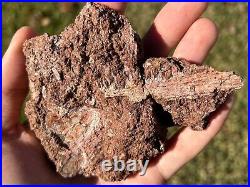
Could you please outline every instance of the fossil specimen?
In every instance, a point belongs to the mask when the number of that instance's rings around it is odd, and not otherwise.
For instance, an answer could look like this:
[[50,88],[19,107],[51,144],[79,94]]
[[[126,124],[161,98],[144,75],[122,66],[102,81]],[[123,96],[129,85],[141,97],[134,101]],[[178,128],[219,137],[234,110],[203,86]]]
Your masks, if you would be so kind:
[[[40,140],[50,158],[55,164],[58,172],[65,177],[70,177],[79,174],[86,176],[98,176],[109,181],[123,180],[133,172],[125,170],[120,172],[108,171],[103,171],[100,164],[104,160],[112,160],[114,156],[126,161],[130,159],[141,160],[149,160],[163,152],[166,139],[167,127],[173,124],[177,125],[190,126],[194,129],[201,130],[207,125],[207,116],[223,103],[231,92],[241,87],[242,83],[239,77],[230,72],[219,72],[205,66],[192,65],[182,60],[171,58],[154,58],[144,61],[140,37],[135,33],[126,17],[100,4],[88,3],[77,17],[74,23],[70,25],[59,35],[50,36],[46,34],[31,39],[25,42],[24,48],[31,95],[26,105],[25,112],[29,120],[30,126]],[[171,115],[173,120],[168,120]]]

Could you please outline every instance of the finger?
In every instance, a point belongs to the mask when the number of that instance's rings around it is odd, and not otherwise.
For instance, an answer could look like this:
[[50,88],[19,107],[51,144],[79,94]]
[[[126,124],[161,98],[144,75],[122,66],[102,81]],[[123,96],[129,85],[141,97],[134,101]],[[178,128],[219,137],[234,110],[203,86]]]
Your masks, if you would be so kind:
[[184,58],[189,61],[192,62],[200,64],[206,57],[211,48],[213,47],[217,39],[218,35],[218,33],[216,25],[210,20],[206,18],[200,18],[194,23],[192,25],[182,39],[176,48],[175,52],[174,52],[173,56],[180,58]]
[[166,56],[170,50],[170,49],[175,47],[189,28],[202,14],[207,8],[207,3],[167,3],[155,18],[154,22],[144,39],[144,43],[145,51],[148,56]]
[[202,131],[194,131],[187,127],[182,130],[176,134],[169,140],[167,150],[162,156],[159,160],[157,166],[161,174],[165,179],[169,179],[173,175],[184,165],[198,154],[209,142],[219,131],[222,127],[227,117],[232,106],[232,99],[229,99],[226,103],[221,106],[213,115],[210,119],[209,126],[208,128]]
[[100,4],[102,4],[106,6],[119,12],[124,13],[127,6],[127,3],[125,2],[100,2]]
[[2,69],[2,124],[3,132],[10,130],[18,124],[19,120],[20,111],[24,100],[28,90],[28,80],[25,68],[25,59],[24,55],[22,51],[22,46],[25,40],[26,40],[36,35],[34,33],[29,27],[23,27],[17,31],[13,37],[9,46],[3,58]]
[[[206,130],[202,131],[194,131],[189,128],[185,128],[180,131],[171,138],[168,143],[169,147],[168,147],[166,152],[159,160],[157,165],[159,169],[161,174],[167,179],[180,169],[182,166],[196,156],[209,142],[219,131],[222,127],[224,122],[228,115],[232,105],[232,101],[229,101],[223,105],[210,117],[210,121],[209,126]],[[216,41],[218,32],[214,23],[208,19],[201,18],[194,23],[192,25],[178,45],[174,53],[174,56],[187,59],[192,62],[198,63],[202,63],[209,51]],[[165,170],[167,166],[168,170]]]

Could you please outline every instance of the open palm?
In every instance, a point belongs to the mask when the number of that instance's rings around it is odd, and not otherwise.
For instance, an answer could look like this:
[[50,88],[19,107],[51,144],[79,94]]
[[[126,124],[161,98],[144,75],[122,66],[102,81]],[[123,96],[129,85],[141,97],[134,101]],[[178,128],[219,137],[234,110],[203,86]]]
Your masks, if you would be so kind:
[[[2,69],[2,126],[3,144],[2,142],[3,183],[25,184],[36,183],[106,183],[102,180],[94,177],[87,179],[81,176],[69,179],[65,179],[56,173],[55,169],[48,159],[39,141],[30,130],[19,122],[20,111],[23,103],[28,92],[28,80],[25,68],[25,58],[22,51],[22,45],[24,41],[34,36],[34,32],[29,27],[23,27],[17,31],[12,40],[8,49],[3,58]],[[194,63],[201,64],[204,60],[217,39],[218,32],[214,23],[208,19],[200,17],[207,7],[207,3],[167,3],[162,9],[156,17],[152,26],[143,40],[144,42],[145,54],[148,56],[167,56],[170,50],[175,49],[173,56],[184,58],[189,61]],[[203,131],[193,131],[188,128],[183,128],[170,139],[165,153],[151,162],[145,176],[134,175],[119,183],[131,183],[135,184],[142,183],[152,184],[163,183],[173,175],[185,164],[197,155],[221,129],[226,118],[232,106],[232,102],[228,101],[217,110],[210,119],[209,127]],[[103,3],[112,8],[123,13],[126,8],[127,3]]]

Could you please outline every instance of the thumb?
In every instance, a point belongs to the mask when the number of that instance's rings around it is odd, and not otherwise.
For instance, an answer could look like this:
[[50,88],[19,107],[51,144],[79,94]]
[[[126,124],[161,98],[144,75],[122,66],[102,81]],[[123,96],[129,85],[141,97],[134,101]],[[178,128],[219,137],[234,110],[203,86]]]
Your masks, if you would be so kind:
[[14,35],[8,48],[2,60],[2,129],[4,134],[10,131],[15,130],[19,122],[20,111],[24,100],[27,94],[28,90],[28,79],[27,74],[25,68],[25,57],[22,51],[22,47],[25,40],[35,36],[35,34],[31,28],[27,27],[23,27],[17,31]]

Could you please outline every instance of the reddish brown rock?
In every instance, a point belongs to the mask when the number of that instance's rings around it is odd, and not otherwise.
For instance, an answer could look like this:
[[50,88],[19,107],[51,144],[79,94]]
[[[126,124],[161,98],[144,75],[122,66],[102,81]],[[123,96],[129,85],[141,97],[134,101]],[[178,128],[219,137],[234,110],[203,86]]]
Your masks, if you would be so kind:
[[163,151],[166,132],[158,122],[154,108],[155,102],[144,94],[143,83],[140,72],[139,64],[142,64],[142,53],[140,40],[125,17],[99,4],[88,4],[81,12],[73,24],[69,26],[59,36],[50,36],[46,34],[31,39],[24,44],[24,52],[27,58],[27,67],[30,83],[31,96],[26,106],[26,113],[32,129],[43,145],[50,158],[55,164],[58,172],[67,177],[82,174],[86,176],[96,175],[108,180],[120,180],[126,178],[131,172],[103,172],[100,168],[102,160],[112,160],[114,156],[123,157],[125,161],[129,159],[150,159]]
[[144,65],[145,71],[145,77],[146,87],[148,91],[157,102],[158,103],[163,106],[164,110],[171,114],[173,121],[176,125],[189,126],[196,130],[201,130],[206,128],[208,122],[207,120],[210,113],[216,110],[220,104],[224,103],[229,95],[235,90],[241,88],[242,84],[241,78],[232,72],[219,72],[210,67],[191,64],[186,61],[175,58],[153,58],[147,60]]
[[192,65],[173,58],[161,59],[148,59],[142,68],[144,58],[140,38],[133,30],[126,17],[99,4],[92,3],[86,5],[77,17],[74,23],[68,26],[60,35],[50,36],[46,34],[26,41],[24,45],[24,50],[31,94],[26,106],[25,111],[30,123],[30,127],[41,141],[50,159],[55,163],[57,171],[64,177],[70,177],[79,174],[86,176],[98,176],[109,181],[123,180],[133,173],[129,171],[117,172],[113,171],[105,172],[101,169],[101,161],[106,160],[112,160],[115,156],[126,161],[130,159],[141,160],[150,160],[164,151],[164,145],[166,137],[166,127],[170,126],[172,122],[179,125],[190,126],[196,129],[204,129],[207,116],[219,106],[234,89],[238,89],[242,84],[240,78],[231,73],[221,73],[207,67]]

